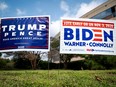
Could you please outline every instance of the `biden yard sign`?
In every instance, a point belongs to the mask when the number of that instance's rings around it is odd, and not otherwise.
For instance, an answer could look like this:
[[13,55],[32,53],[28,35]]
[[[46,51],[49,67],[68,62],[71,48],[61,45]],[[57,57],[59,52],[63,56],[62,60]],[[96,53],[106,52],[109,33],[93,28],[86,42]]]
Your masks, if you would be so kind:
[[62,18],[61,22],[60,45],[60,53],[81,54],[97,54],[112,55],[116,55],[116,21],[110,20],[103,20],[87,19],[64,19]]
[[9,51],[48,51],[49,49],[49,23],[50,19],[49,16],[34,16],[32,17],[22,17],[14,18],[16,17],[12,18],[2,18],[1,20],[0,37],[0,52]]

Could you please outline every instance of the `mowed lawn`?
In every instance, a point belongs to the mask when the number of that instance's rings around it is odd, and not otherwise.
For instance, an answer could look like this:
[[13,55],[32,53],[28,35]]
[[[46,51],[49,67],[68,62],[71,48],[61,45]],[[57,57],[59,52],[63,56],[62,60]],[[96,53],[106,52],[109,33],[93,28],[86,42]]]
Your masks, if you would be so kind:
[[0,71],[0,87],[116,87],[116,70],[85,70],[79,71],[75,70],[77,71],[69,70],[21,70],[13,71],[15,70],[9,71],[2,70],[4,71]]

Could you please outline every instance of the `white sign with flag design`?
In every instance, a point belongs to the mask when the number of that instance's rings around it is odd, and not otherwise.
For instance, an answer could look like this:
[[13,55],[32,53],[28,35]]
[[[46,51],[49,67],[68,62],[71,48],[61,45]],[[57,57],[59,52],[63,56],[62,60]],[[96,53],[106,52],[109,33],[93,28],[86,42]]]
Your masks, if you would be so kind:
[[61,23],[61,29],[60,33],[61,31],[60,38],[60,53],[81,54],[97,54],[112,55],[116,55],[116,21],[110,20],[103,20],[87,19],[80,19],[62,18]]

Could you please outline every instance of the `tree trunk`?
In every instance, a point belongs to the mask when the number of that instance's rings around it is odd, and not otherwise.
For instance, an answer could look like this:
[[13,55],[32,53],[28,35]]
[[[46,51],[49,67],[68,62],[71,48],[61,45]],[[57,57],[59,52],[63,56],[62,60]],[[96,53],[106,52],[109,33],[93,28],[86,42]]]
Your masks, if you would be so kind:
[[67,63],[64,63],[64,69],[67,69]]
[[67,61],[65,61],[64,64],[64,69],[67,69]]
[[35,70],[36,70],[36,59],[30,61],[31,63],[32,69]]

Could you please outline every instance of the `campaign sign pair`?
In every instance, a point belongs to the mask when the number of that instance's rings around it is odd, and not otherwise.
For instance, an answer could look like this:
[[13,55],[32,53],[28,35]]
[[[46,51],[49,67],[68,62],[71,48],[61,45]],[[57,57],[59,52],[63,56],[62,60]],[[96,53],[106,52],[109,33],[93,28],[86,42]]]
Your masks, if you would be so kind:
[[[112,55],[116,55],[116,21],[110,20],[104,20],[86,19],[79,19],[67,18],[63,18],[61,19],[60,44],[60,53],[67,54],[97,54]],[[50,34],[50,17],[48,16],[35,16],[31,17],[27,17],[9,18],[2,18],[0,22],[1,23],[0,28],[0,52],[13,51],[49,51],[50,46],[50,37],[49,32]]]

